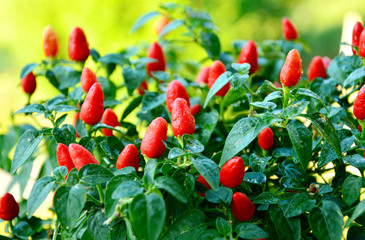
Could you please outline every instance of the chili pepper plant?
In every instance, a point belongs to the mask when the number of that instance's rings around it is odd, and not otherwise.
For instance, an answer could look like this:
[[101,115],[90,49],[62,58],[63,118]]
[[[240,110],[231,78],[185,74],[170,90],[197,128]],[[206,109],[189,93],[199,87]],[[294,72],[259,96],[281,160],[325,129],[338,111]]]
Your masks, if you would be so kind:
[[[170,3],[140,17],[131,28],[131,33],[143,30],[143,26],[159,15],[155,41],[140,43],[112,53],[99,53],[83,27],[76,27],[71,32],[68,44],[69,59],[57,58],[59,49],[57,31],[48,25],[44,33],[44,59],[26,65],[20,72],[21,86],[29,100],[24,107],[14,113],[13,118],[26,118],[35,124],[13,125],[1,138],[1,168],[14,175],[12,185],[18,183],[20,187],[19,205],[11,194],[5,194],[0,200],[0,218],[7,222],[4,239],[151,239],[283,239],[287,240],[312,239],[365,239],[365,200],[362,200],[365,164],[364,156],[365,140],[365,94],[363,84],[365,68],[362,56],[365,51],[365,33],[360,22],[354,26],[354,43],[343,43],[353,47],[354,55],[347,56],[342,53],[332,58],[316,56],[310,66],[302,65],[301,54],[309,49],[304,40],[299,38],[300,32],[288,18],[283,18],[282,38],[260,41],[254,39],[233,40],[231,45],[223,48],[220,42],[220,32],[207,12],[182,5]],[[38,94],[35,87],[47,81],[58,91],[58,95],[35,102],[31,96]],[[33,167],[40,167],[30,195],[22,198]],[[51,211],[50,217],[40,217],[34,214],[40,206]],[[200,50],[199,59],[193,59],[187,54],[191,48]],[[51,206],[41,205],[48,196],[53,199]],[[35,165],[34,160],[42,156],[46,159]],[[38,121],[41,117],[48,121]]]

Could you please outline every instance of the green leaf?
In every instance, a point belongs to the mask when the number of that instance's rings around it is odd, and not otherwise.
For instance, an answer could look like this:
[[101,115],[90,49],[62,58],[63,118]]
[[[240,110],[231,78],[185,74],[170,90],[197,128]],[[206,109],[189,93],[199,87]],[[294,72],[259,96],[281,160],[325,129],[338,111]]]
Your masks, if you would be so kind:
[[152,186],[154,182],[154,177],[156,169],[157,161],[154,159],[150,159],[147,163],[144,169],[144,174],[142,179],[144,184],[146,184],[148,186]]
[[362,171],[365,169],[365,161],[364,157],[358,154],[353,154],[355,155],[346,156],[344,157],[344,161],[349,164],[356,167],[357,168]]
[[40,65],[37,63],[30,63],[26,65],[22,68],[20,75],[20,79],[22,79],[31,72],[38,66]]
[[131,180],[127,180],[129,181],[125,181],[118,185],[112,194],[112,199],[122,199],[134,197],[139,194],[143,192],[144,189],[143,188],[139,182]]
[[195,117],[196,125],[196,129],[195,134],[202,144],[207,145],[212,134],[217,124],[219,117],[219,113],[215,110],[214,110],[210,112],[205,112],[196,116]]
[[341,149],[341,148],[338,136],[334,127],[331,121],[324,115],[317,112],[317,113],[302,115],[305,117],[311,120],[313,125],[322,136],[334,149],[336,153],[339,158],[342,158]]
[[117,138],[113,136],[105,138],[99,145],[102,148],[104,152],[109,158],[115,160],[116,162],[121,152],[124,148],[124,144]]
[[163,238],[164,240],[177,239],[182,240],[186,240],[193,239],[194,236],[199,233],[205,230],[207,226],[203,225],[203,224],[205,220],[206,217],[205,217],[204,213],[197,209],[193,209],[185,212],[180,215],[170,226],[166,232]]
[[166,212],[165,203],[162,197],[154,193],[152,193],[146,196],[142,194],[138,195],[134,198],[132,202],[129,206],[129,213],[131,222],[137,237],[137,238],[141,239],[152,240],[157,240],[159,237],[163,228],[166,216]]
[[146,72],[144,68],[142,69],[132,69],[132,68],[128,66],[124,66],[123,69],[123,77],[125,84],[126,87],[128,91],[128,94],[131,95],[135,89],[139,87],[143,81],[147,76],[146,77]]
[[284,215],[288,218],[297,216],[306,212],[308,212],[315,206],[316,202],[316,200],[313,200],[310,196],[309,194],[305,193],[301,194],[297,194],[290,202],[286,207],[284,211]]
[[53,170],[53,174],[54,178],[58,181],[56,182],[63,182],[63,181],[67,175],[68,174],[68,170],[67,167],[63,166],[60,166],[56,168]]
[[160,15],[160,13],[156,11],[152,11],[154,12],[149,12],[143,15],[136,21],[132,27],[131,31],[129,32],[131,33],[135,32],[137,30],[141,27],[149,20],[158,15]]
[[221,74],[218,78],[214,83],[210,89],[207,96],[204,104],[204,108],[205,108],[212,97],[231,80],[232,73],[228,71],[224,72],[226,73]]
[[345,227],[351,226],[349,225],[365,212],[365,200],[362,200],[356,207],[352,214],[351,218],[348,219],[345,225]]
[[223,235],[223,236],[227,236],[232,233],[232,228],[230,224],[224,219],[220,217],[219,216],[216,220],[216,227],[219,233]]
[[59,83],[58,89],[60,90],[64,90],[74,86],[75,85],[80,82],[81,72],[77,71],[76,70],[69,66],[56,65],[53,69],[55,75]]
[[168,177],[163,176],[156,178],[155,184],[157,188],[165,190],[168,192],[173,196],[180,201],[184,203],[187,203],[187,198],[184,192],[184,191],[177,182],[173,179]]
[[307,176],[304,170],[297,164],[296,164],[291,160],[286,160],[279,164],[279,170],[282,175],[297,179],[297,180],[301,182],[305,180],[306,180]]
[[214,190],[218,189],[219,185],[219,168],[217,164],[213,161],[212,160],[205,157],[198,157],[197,159],[193,158],[191,158],[191,160],[194,166],[198,171],[205,179]]
[[308,89],[304,88],[301,88],[297,89],[293,89],[291,93],[295,95],[297,98],[299,95],[306,96],[313,98],[317,100],[323,105],[324,105],[325,108],[327,108],[325,103],[324,102],[322,98],[315,93]]
[[55,113],[66,112],[75,111],[79,109],[73,106],[65,105],[57,105],[54,110],[55,110]]
[[139,106],[142,102],[143,96],[139,96],[137,97],[132,100],[124,111],[122,115],[121,120],[125,119],[129,114]]
[[43,202],[45,200],[49,193],[52,189],[55,183],[55,179],[52,177],[47,177],[49,176],[41,178],[37,180],[33,187],[27,202],[27,208],[28,216],[27,214],[28,220]]
[[288,124],[287,123],[287,128],[288,132],[293,148],[293,157],[295,162],[299,162],[304,170],[306,170],[308,165],[311,158],[312,152],[307,150],[312,148],[312,134],[301,122],[297,121],[296,121]]
[[349,175],[345,180],[342,186],[343,201],[349,206],[350,206],[358,200],[360,199],[360,193],[362,186],[362,180],[361,178],[354,175]]
[[54,206],[58,219],[64,227],[67,227],[72,230],[74,226],[80,215],[85,203],[86,199],[86,191],[83,185],[78,184],[71,188],[66,186],[62,186],[59,188],[57,190],[54,197]]
[[168,155],[168,159],[173,159],[184,156],[191,155],[192,153],[187,152],[181,149],[182,148],[173,147],[170,151]]
[[95,215],[90,216],[87,223],[87,228],[95,239],[108,239],[109,233],[110,233],[109,229],[107,225],[104,225],[104,222],[107,220],[102,212],[98,211]]
[[281,210],[278,206],[274,205],[270,207],[269,214],[271,219],[274,224],[275,228],[275,230],[280,240],[298,240],[300,239],[301,231],[300,219],[298,218],[286,218]]
[[243,74],[245,74],[249,72],[249,70],[251,67],[249,63],[241,63],[243,64],[237,63],[232,63],[231,65],[233,69],[234,69]]
[[281,117],[287,119],[292,119],[296,117],[301,114],[304,110],[309,104],[311,102],[307,101],[303,101],[299,102],[292,104],[284,109],[281,114]]
[[272,158],[271,156],[265,157],[261,157],[259,156],[255,153],[254,153],[250,155],[249,159],[249,163],[251,167],[254,172],[258,172],[263,173],[267,164],[267,162]]
[[327,71],[330,77],[332,77],[339,81],[339,83],[343,86],[344,86],[344,82],[346,78],[347,78],[349,74],[358,68],[362,67],[363,64],[360,55],[346,56],[344,54],[340,54],[340,55],[334,58],[328,68]]
[[204,151],[204,145],[199,142],[193,135],[184,134],[182,138],[183,140],[184,145],[184,149],[193,153],[200,153]]
[[270,111],[274,110],[277,106],[275,103],[271,102],[253,102],[249,104],[258,108],[262,108],[266,109]]
[[59,127],[65,120],[67,118],[68,114],[64,114],[56,120],[55,125],[55,126]]
[[231,87],[236,90],[241,89],[245,89],[245,84],[249,78],[248,71],[247,73],[243,75],[236,73],[234,73],[231,77]]
[[55,127],[52,132],[54,138],[58,143],[62,143],[68,146],[69,144],[74,143],[75,143],[76,139],[76,132],[73,126],[69,124],[66,124],[61,127],[62,128]]
[[123,66],[126,61],[127,61],[125,56],[123,54],[119,53],[110,53],[112,54],[107,54],[102,57],[99,58],[98,61],[105,64],[116,64],[122,66]]
[[129,178],[124,177],[116,176],[112,178],[107,184],[105,192],[105,216],[108,218],[112,216],[115,210],[116,205],[119,203],[119,200],[116,200],[112,198],[112,195],[119,185],[121,184]]
[[104,167],[100,165],[96,164],[87,164],[82,167],[79,171],[78,175],[79,179],[88,185],[94,185],[101,184],[107,182],[114,176],[112,172]]
[[264,115],[259,119],[251,117],[243,118],[236,123],[231,130],[228,135],[226,139],[222,155],[219,166],[223,166],[226,162],[237,154],[250,144],[258,135],[263,129],[269,126],[273,123],[282,121],[282,119],[278,119],[273,115]]
[[253,203],[256,204],[267,204],[269,205],[274,204],[279,200],[273,193],[267,192],[263,192],[254,199]]
[[245,173],[243,181],[245,181],[254,184],[258,184],[260,185],[266,183],[266,181],[267,179],[265,174],[257,172],[249,172]]
[[43,137],[43,133],[39,133],[38,131],[28,130],[21,136],[18,142],[15,150],[11,167],[10,173],[13,174],[29,159],[37,148],[38,144],[39,144]]
[[167,24],[163,29],[159,35],[159,38],[161,38],[166,35],[166,34],[179,27],[180,27],[180,26],[185,24],[185,20],[180,19],[176,19],[172,21]]
[[44,106],[40,104],[30,104],[32,105],[28,105],[15,112],[14,115],[20,113],[44,113],[46,110]]
[[78,119],[78,120],[76,124],[76,130],[77,132],[80,136],[82,138],[87,136],[87,130],[85,125],[81,119]]
[[159,94],[156,92],[151,92],[147,91],[144,95],[142,101],[142,111],[148,111],[153,109],[163,104],[166,100],[166,94]]
[[200,37],[201,44],[202,46],[206,51],[208,55],[211,59],[216,60],[219,58],[221,50],[221,47],[219,39],[217,35],[211,32],[201,32]]
[[242,223],[236,226],[235,232],[237,232],[239,237],[241,238],[248,239],[255,239],[268,238],[269,236],[266,232],[256,225],[251,223]]
[[329,240],[341,240],[342,236],[343,216],[341,210],[337,204],[333,202],[324,200],[326,201],[322,201],[322,206],[313,208],[310,213],[309,218],[309,222],[312,229],[313,233],[318,239]]
[[265,97],[264,102],[268,102],[276,99],[283,98],[283,95],[281,91],[276,91],[271,93]]
[[362,67],[357,69],[350,73],[344,82],[343,85],[345,87],[353,86],[359,83],[361,79],[365,77],[365,66]]
[[164,71],[153,71],[152,74],[153,77],[161,81],[166,82],[170,79],[170,74]]
[[216,190],[212,189],[207,191],[206,194],[206,199],[210,202],[219,204],[223,203],[228,204],[230,204],[232,199],[233,193],[233,192],[230,188],[224,187],[220,187]]

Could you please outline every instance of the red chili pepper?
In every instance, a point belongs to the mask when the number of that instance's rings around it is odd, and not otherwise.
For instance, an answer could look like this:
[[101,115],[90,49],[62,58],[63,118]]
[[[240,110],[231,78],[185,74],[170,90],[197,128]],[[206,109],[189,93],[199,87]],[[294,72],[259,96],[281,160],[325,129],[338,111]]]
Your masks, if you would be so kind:
[[[224,65],[220,60],[215,60],[210,68],[209,73],[208,84],[209,82],[209,89],[212,87],[215,82],[219,77],[219,76],[225,72],[226,72],[226,69]],[[229,82],[219,90],[215,95],[220,96],[225,96],[228,91],[230,88],[230,82]]]
[[89,90],[93,84],[97,82],[97,77],[93,71],[86,67],[84,67],[81,76],[81,86],[84,91],[84,92],[88,93]]
[[137,89],[139,95],[143,96],[144,95],[146,90],[148,90],[148,85],[146,80],[145,79]]
[[12,194],[8,193],[6,193],[2,195],[0,199],[0,218],[5,221],[10,221],[17,217],[19,213],[19,205],[14,198]]
[[[69,151],[69,149],[65,144],[59,143],[58,144],[56,152],[57,159],[59,166],[63,166],[67,168],[68,170],[68,174],[74,167],[75,169],[75,166],[72,160]],[[67,176],[66,177],[67,179]]]
[[147,63],[146,68],[147,72],[150,77],[152,77],[152,72],[157,71],[165,71],[166,67],[166,63],[164,54],[162,49],[160,45],[156,42],[154,42],[150,47],[149,49],[148,56],[150,58],[157,60],[156,62],[151,62]]
[[36,78],[32,71],[30,73],[25,76],[21,81],[21,85],[24,92],[30,95],[31,95],[35,92],[36,88]]
[[[113,110],[109,108],[107,108],[104,113],[103,116],[102,123],[112,127],[116,127],[121,125],[120,124],[117,116]],[[103,128],[102,131],[105,136],[113,136],[113,130],[111,129]]]
[[193,116],[199,113],[200,111],[201,113],[202,108],[200,104],[199,103],[194,105],[193,105],[190,107],[191,113]]
[[360,36],[364,28],[362,24],[363,23],[357,22],[356,22],[353,28],[352,37],[352,45],[356,47],[359,47],[359,44]]
[[190,109],[187,104],[185,100],[186,99],[178,98],[174,101],[172,108],[171,119],[171,124],[173,132],[175,136],[175,137],[182,136],[185,134],[193,135],[195,131],[195,119],[191,113]]
[[243,180],[245,173],[245,167],[243,159],[240,157],[236,156],[231,159],[224,164],[220,171],[220,183],[227,187],[232,188],[238,187],[243,181]]
[[116,166],[118,170],[125,167],[134,167],[137,173],[139,166],[139,153],[136,147],[132,144],[128,144],[122,151],[119,156],[117,161]]
[[295,86],[299,81],[301,77],[303,71],[302,70],[302,65],[301,63],[302,61],[300,57],[299,52],[295,49],[294,49],[289,52],[287,56],[284,64],[281,70],[280,77],[281,82],[284,86],[289,87]]
[[72,31],[69,38],[68,47],[68,53],[71,60],[76,61],[85,61],[88,57],[90,53],[88,41],[87,40],[85,34],[81,28],[77,27],[75,27]]
[[282,20],[282,26],[284,37],[287,40],[294,40],[298,38],[298,33],[295,27],[291,21],[287,18],[285,16]]
[[365,118],[365,85],[363,85],[359,91],[354,103],[353,112],[356,118],[360,120],[364,120]]
[[203,84],[208,84],[208,82],[210,67],[208,66],[205,67],[204,66],[198,74],[196,79],[196,83],[202,84],[205,83]]
[[165,119],[161,117],[158,117],[152,121],[147,130],[142,140],[140,149],[142,153],[143,154],[150,158],[158,158],[162,156],[164,154],[166,147],[162,140],[167,140],[167,136],[168,124]]
[[258,136],[258,142],[260,147],[265,150],[269,150],[272,148],[274,141],[274,135],[272,129],[269,127],[267,127],[260,132]]
[[56,56],[58,52],[58,39],[56,34],[53,28],[49,25],[44,29],[43,34],[43,47],[44,53],[46,57],[56,57]]
[[251,67],[250,66],[249,74],[255,73],[258,69],[258,57],[257,48],[255,42],[251,40],[249,40],[242,48],[238,58],[238,63],[249,63]]
[[86,149],[82,146],[74,143],[69,145],[69,153],[73,162],[77,169],[78,170],[80,170],[84,165],[91,164],[99,164],[99,163],[95,158],[92,153],[91,153]]
[[189,107],[190,105],[189,96],[185,88],[182,83],[177,80],[172,80],[174,81],[170,82],[166,91],[166,105],[169,112],[171,113],[172,109],[172,106],[174,102],[177,98],[181,98],[185,99]]
[[94,83],[92,87],[90,89],[86,97],[84,102],[81,107],[80,116],[81,120],[88,124],[93,125],[99,123],[102,118],[104,111],[104,96],[102,88],[100,84],[98,83]]
[[327,75],[326,68],[322,59],[320,56],[315,56],[312,60],[309,66],[309,67],[308,75],[309,81],[313,81],[314,79],[319,77],[325,79],[327,78]]
[[167,24],[169,24],[171,20],[166,16],[162,16],[157,22],[155,26],[155,30],[158,36],[159,34],[160,36],[160,34],[163,30]]
[[365,28],[361,33],[359,43],[359,55],[364,58],[365,58]]
[[242,221],[246,221],[250,220],[253,216],[255,211],[255,206],[253,203],[245,194],[240,192],[237,192],[233,194],[233,195],[231,203],[231,209],[234,216],[237,220]]
[[[197,179],[197,182],[201,183],[210,190],[211,189],[212,189],[208,182],[206,181],[204,177],[200,174]],[[205,193],[199,193],[198,191],[198,195],[204,197],[205,197]]]

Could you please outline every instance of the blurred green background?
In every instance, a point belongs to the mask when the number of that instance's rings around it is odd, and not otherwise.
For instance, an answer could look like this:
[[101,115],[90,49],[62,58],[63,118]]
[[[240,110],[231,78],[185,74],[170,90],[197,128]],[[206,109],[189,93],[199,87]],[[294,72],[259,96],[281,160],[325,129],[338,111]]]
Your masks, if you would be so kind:
[[[148,11],[155,10],[161,2],[171,2],[169,1],[133,0],[52,0],[0,0],[0,95],[3,103],[0,109],[0,130],[5,131],[11,122],[10,113],[24,106],[27,97],[22,92],[19,86],[20,81],[19,74],[22,66],[30,62],[39,62],[43,58],[42,43],[42,33],[45,26],[51,24],[57,32],[60,44],[60,58],[67,58],[67,46],[68,36],[73,26],[79,26],[84,29],[91,47],[98,49],[101,54],[117,51],[126,46],[135,44],[141,41],[150,42],[157,39],[153,26],[153,20],[134,34],[129,33],[131,27],[137,18]],[[268,38],[277,39],[281,37],[281,18],[286,15],[294,22],[298,29],[301,38],[305,39],[311,48],[311,52],[303,55],[305,69],[313,55],[324,55],[332,57],[338,54],[344,16],[349,12],[354,12],[361,16],[365,16],[365,4],[360,0],[296,0],[262,0],[258,1],[246,0],[196,0],[194,1],[175,1],[208,11],[212,16],[216,24],[220,29],[219,35],[221,39],[223,50],[231,50],[233,39],[252,39],[256,41],[261,41]],[[38,85],[35,95],[35,99],[44,99],[48,96],[58,94],[46,81],[38,81]],[[198,52],[188,57],[195,59],[202,59]]]

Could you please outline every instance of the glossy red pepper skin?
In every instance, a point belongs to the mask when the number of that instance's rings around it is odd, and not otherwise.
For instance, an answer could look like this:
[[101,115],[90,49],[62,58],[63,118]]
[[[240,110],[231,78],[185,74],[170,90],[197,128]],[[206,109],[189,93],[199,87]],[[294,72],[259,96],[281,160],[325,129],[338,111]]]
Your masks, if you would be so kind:
[[243,180],[245,173],[245,167],[243,159],[241,157],[235,156],[224,164],[220,171],[220,183],[227,187],[232,188],[234,188],[240,186],[243,181]]
[[315,56],[312,60],[309,66],[308,76],[309,80],[309,81],[313,81],[314,79],[319,77],[320,78],[326,79],[327,77],[327,75],[326,68],[322,59],[320,56]]
[[365,120],[365,85],[363,85],[359,91],[354,103],[353,112],[355,116],[358,120]]
[[352,37],[352,45],[356,47],[359,47],[360,36],[362,32],[364,29],[363,25],[359,22],[356,22],[353,28]]
[[284,38],[287,40],[294,40],[298,38],[298,32],[293,24],[288,18],[284,17],[282,20],[282,26]]
[[365,28],[361,33],[359,43],[359,55],[364,58],[365,58]]
[[139,95],[143,96],[144,95],[146,90],[148,90],[148,85],[146,80],[145,79],[137,89]]
[[5,221],[10,221],[17,217],[19,213],[19,205],[14,198],[12,194],[8,193],[4,193],[0,198],[0,218]]
[[250,220],[253,216],[255,211],[255,206],[253,203],[245,194],[240,192],[237,192],[233,194],[233,195],[231,203],[231,209],[234,216],[237,220],[242,221],[246,221]]
[[93,84],[97,82],[97,77],[93,71],[86,67],[84,67],[81,76],[81,86],[84,91],[84,92],[88,93],[90,88],[91,88]]
[[162,49],[160,45],[156,42],[155,42],[150,46],[147,57],[157,60],[157,62],[151,62],[147,63],[146,67],[147,73],[151,78],[152,76],[152,72],[157,71],[165,71],[166,67],[166,62],[164,54]]
[[74,143],[69,145],[69,152],[72,160],[77,170],[80,170],[84,165],[91,164],[99,164],[99,163],[95,158],[92,153],[90,153],[87,149],[82,146]]
[[[57,159],[59,166],[63,166],[67,168],[69,173],[73,168],[75,168],[75,166],[72,160],[70,155],[68,146],[64,145],[66,144],[58,143],[57,149],[56,152]],[[66,177],[67,179],[67,176]]]
[[102,118],[104,111],[104,96],[102,88],[100,84],[98,83],[94,83],[92,87],[90,89],[86,97],[84,102],[81,107],[80,116],[81,120],[88,124],[93,125],[99,123]]
[[[200,174],[197,179],[197,182],[201,183],[209,189],[209,190],[212,189],[208,182],[206,181],[204,177]],[[198,193],[200,192],[196,193],[200,196],[205,197],[205,193]]]
[[119,156],[116,164],[117,170],[118,170],[125,167],[134,167],[137,173],[139,166],[139,153],[137,148],[132,144],[128,144],[122,151]]
[[243,63],[247,63],[251,65],[249,72],[250,75],[254,73],[258,70],[258,57],[257,48],[255,42],[251,40],[249,40],[242,48],[238,58],[238,60],[237,62],[241,64]]
[[25,76],[21,81],[21,85],[24,92],[30,95],[31,95],[35,92],[37,84],[36,83],[36,78],[32,71],[30,73]]
[[[227,71],[226,70],[225,65],[219,60],[215,60],[209,70],[208,85],[209,89],[212,87],[215,82],[219,77],[222,74]],[[228,91],[230,88],[230,82],[229,82],[219,90],[215,95],[218,96],[225,96]]]
[[175,136],[175,137],[182,136],[185,134],[193,135],[195,131],[195,119],[191,113],[190,109],[185,100],[186,99],[178,98],[174,101],[172,108],[171,119],[171,124],[173,132]]
[[167,139],[168,124],[165,119],[161,117],[158,117],[152,121],[147,130],[142,140],[140,149],[142,153],[143,154],[150,158],[158,158],[162,156],[164,154],[166,147],[163,141]]
[[44,53],[46,57],[56,57],[59,49],[58,39],[56,33],[53,28],[49,25],[44,29],[43,34],[43,47]]
[[292,87],[296,85],[299,81],[302,75],[303,70],[302,69],[302,61],[300,57],[299,52],[295,49],[294,49],[289,52],[287,56],[284,64],[281,70],[280,77],[281,82],[284,86],[288,87]]
[[269,127],[267,127],[260,132],[258,136],[258,142],[260,147],[264,150],[270,150],[272,147],[274,143],[274,135],[272,129]]
[[199,103],[194,105],[193,105],[190,107],[191,113],[193,116],[199,113],[200,111],[201,113],[202,107]]
[[189,96],[185,88],[181,82],[177,80],[172,80],[174,81],[170,82],[166,91],[166,105],[169,112],[171,113],[172,109],[172,106],[174,102],[177,98],[181,98],[185,99],[189,107],[190,105],[190,103]]
[[208,84],[208,82],[210,67],[208,66],[204,67],[203,67],[198,74],[196,79],[196,83],[203,84]]
[[71,60],[76,61],[85,61],[88,57],[90,53],[89,46],[89,44],[86,37],[84,32],[81,28],[77,27],[75,27],[72,31],[69,38],[68,45],[68,53]]
[[[103,116],[102,123],[112,127],[116,127],[121,125],[120,124],[117,116],[113,110],[109,108],[107,108],[104,112]],[[108,137],[109,136],[113,136],[113,130],[111,129],[103,128],[102,131],[104,135]]]

